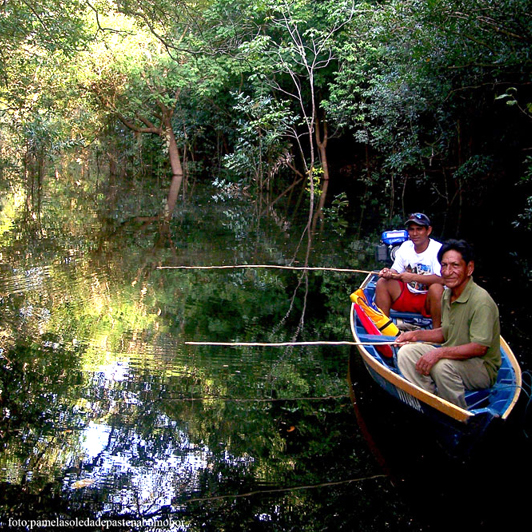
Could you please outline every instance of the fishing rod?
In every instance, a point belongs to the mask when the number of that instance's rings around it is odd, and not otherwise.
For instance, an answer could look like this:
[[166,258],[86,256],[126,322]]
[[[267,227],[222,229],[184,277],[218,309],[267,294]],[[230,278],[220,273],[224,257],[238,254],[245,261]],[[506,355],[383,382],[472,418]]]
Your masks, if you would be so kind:
[[274,343],[252,342],[212,342],[190,341],[188,342],[183,342],[187,345],[210,346],[245,347],[249,346],[254,347],[277,347],[300,346],[306,346],[329,345],[335,346],[346,345],[356,346],[397,345],[397,341],[386,341],[364,342],[340,341],[319,341],[297,342],[282,342]]
[[[311,341],[270,343],[266,342],[220,342],[198,341],[188,341],[184,342],[185,345],[208,346],[241,347],[279,347],[302,346],[318,346],[322,345],[339,346],[345,345],[354,346],[385,346],[387,345],[399,347],[410,343],[412,342],[397,342],[397,340],[385,340],[381,341],[378,340],[374,341],[366,341],[362,342],[346,341]],[[416,344],[439,345],[432,342],[415,342]],[[383,338],[389,338],[389,336],[383,336]]]
[[237,265],[227,265],[205,266],[160,266],[156,269],[192,269],[203,270],[226,269],[234,269],[249,268],[253,269],[264,268],[312,271],[328,271],[350,273],[365,273],[363,274],[377,273],[373,271],[358,269],[336,268],[326,267],[300,267],[276,265],[250,264],[241,264]]

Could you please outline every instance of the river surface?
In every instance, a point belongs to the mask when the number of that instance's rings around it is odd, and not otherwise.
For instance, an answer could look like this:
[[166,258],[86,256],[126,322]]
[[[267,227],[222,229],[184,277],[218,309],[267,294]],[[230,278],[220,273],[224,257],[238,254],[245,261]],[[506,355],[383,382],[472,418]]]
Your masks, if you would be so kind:
[[[5,195],[0,216],[0,295],[1,315],[0,346],[0,529],[150,530],[152,526],[178,531],[220,530],[325,531],[438,530],[463,521],[466,508],[473,529],[483,530],[494,523],[507,522],[509,504],[513,516],[524,509],[513,495],[529,466],[530,448],[519,427],[471,462],[450,458],[427,437],[423,425],[379,395],[348,345],[271,345],[283,342],[337,342],[349,340],[349,295],[363,279],[363,273],[265,268],[202,269],[198,266],[275,265],[362,269],[374,268],[372,244],[357,239],[333,216],[308,249],[303,220],[295,221],[281,212],[259,218],[248,198],[209,190],[196,194],[180,206],[169,225],[155,218],[161,199],[136,191],[111,202],[97,195],[56,191],[44,195],[38,209],[29,210],[20,194]],[[481,473],[488,469],[497,473],[488,484]],[[505,500],[500,500],[498,482],[505,482]],[[520,332],[515,341],[524,344],[526,333]]]

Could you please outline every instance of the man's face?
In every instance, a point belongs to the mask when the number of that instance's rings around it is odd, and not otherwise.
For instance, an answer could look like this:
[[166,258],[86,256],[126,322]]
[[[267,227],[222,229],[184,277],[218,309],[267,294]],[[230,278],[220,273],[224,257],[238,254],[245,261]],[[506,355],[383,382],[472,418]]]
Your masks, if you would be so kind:
[[455,250],[450,250],[443,254],[441,262],[441,274],[445,284],[449,288],[454,291],[460,291],[465,286],[472,274],[474,269],[474,262],[465,263],[461,253]]
[[415,224],[416,223],[409,223],[407,227],[408,234],[410,239],[416,247],[421,246],[427,243],[432,230],[430,226],[429,227]]

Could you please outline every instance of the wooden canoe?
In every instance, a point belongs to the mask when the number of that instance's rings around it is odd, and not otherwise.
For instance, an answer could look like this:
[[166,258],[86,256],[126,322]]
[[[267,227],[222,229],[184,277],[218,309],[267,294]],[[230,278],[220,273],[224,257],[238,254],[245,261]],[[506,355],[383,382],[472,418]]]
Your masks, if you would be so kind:
[[[445,428],[447,444],[455,446],[465,439],[469,442],[481,436],[494,419],[506,420],[518,401],[522,384],[520,366],[507,343],[501,338],[501,349],[502,363],[495,385],[490,389],[470,391],[466,392],[467,409],[461,408],[413,384],[401,375],[395,363],[395,357],[387,358],[381,355],[375,345],[356,345],[357,349],[373,380],[388,393],[418,412]],[[352,333],[356,343],[362,343],[384,341],[393,341],[394,337],[376,335],[367,333],[355,311],[355,304],[351,304],[350,320]],[[378,276],[373,272],[367,276],[361,286],[369,298],[373,297]],[[400,314],[392,311],[392,320],[419,320],[421,316],[413,314]]]

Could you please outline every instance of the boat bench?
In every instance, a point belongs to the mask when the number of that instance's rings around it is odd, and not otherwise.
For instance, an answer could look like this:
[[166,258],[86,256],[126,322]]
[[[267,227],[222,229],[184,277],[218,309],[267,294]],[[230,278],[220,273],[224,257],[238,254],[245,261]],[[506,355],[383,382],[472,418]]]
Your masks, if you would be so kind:
[[490,387],[485,389],[471,390],[466,391],[465,396],[467,406],[469,410],[479,408],[487,404],[492,390]]
[[404,321],[407,323],[415,323],[427,328],[432,327],[432,322],[431,318],[427,318],[416,313],[404,312],[396,311],[392,309],[390,312],[390,316],[395,322],[399,319]]

